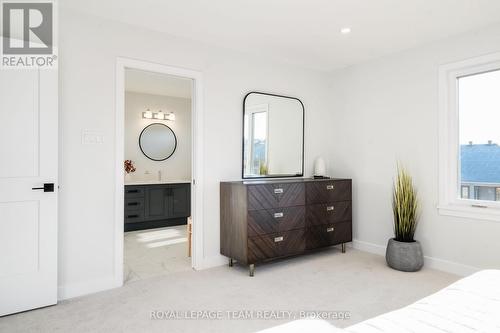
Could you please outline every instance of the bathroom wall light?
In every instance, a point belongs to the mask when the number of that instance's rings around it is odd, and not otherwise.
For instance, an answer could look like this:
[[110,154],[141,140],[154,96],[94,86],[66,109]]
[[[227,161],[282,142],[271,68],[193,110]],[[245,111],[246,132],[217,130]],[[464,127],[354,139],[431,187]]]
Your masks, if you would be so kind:
[[172,112],[169,114],[165,115],[165,119],[171,121],[175,121],[176,117],[174,113]]
[[175,121],[176,118],[174,113],[173,112],[166,114],[162,111],[160,110],[157,112],[151,112],[150,109],[147,109],[146,111],[142,113],[142,118],[145,119],[151,119],[162,120]]
[[343,35],[351,33],[351,28],[349,27],[345,27],[340,29],[341,34],[345,34]]
[[151,109],[147,109],[146,111],[142,113],[142,117],[145,119],[153,119],[153,113],[149,110]]
[[163,120],[165,119],[165,115],[164,114],[160,109],[157,114],[156,112],[154,115],[154,118],[159,120]]

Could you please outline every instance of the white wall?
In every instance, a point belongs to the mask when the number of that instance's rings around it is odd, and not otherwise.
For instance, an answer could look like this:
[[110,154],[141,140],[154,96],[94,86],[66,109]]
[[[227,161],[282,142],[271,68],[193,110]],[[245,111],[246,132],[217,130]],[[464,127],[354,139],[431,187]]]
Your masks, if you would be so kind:
[[[60,43],[60,119],[61,133],[59,266],[60,297],[64,298],[92,292],[115,286],[116,277],[122,272],[114,272],[114,230],[115,76],[116,57],[128,57],[202,71],[204,76],[205,187],[204,192],[204,254],[206,265],[216,265],[224,262],[219,254],[219,181],[241,179],[242,100],[246,93],[256,90],[298,97],[304,102],[306,111],[306,142],[305,173],[310,176],[314,157],[328,153],[324,143],[325,134],[330,129],[326,120],[330,110],[327,101],[327,76],[316,72],[308,71],[223,49],[214,48],[201,44],[73,12],[61,6],[59,27]],[[82,145],[81,135],[83,129],[93,129],[103,134],[104,143],[96,145]]]
[[497,238],[500,233],[500,223],[442,216],[437,212],[438,194],[438,65],[485,54],[500,51],[500,27],[491,27],[482,31],[452,38],[332,73],[331,96],[332,123],[331,146],[331,170],[335,175],[353,178],[354,232],[355,246],[382,253],[387,242],[392,235],[391,188],[397,160],[401,161],[412,173],[422,201],[422,212],[416,238],[422,242],[424,253],[428,257],[427,264],[464,274],[477,268],[500,267],[500,243]]
[[[126,92],[125,97],[125,159],[132,160],[137,171],[130,174],[130,181],[154,180],[158,180],[158,171],[162,171],[162,180],[191,180],[191,99],[130,92]],[[146,157],[139,148],[139,136],[144,127],[157,122],[163,123],[171,128],[175,134],[177,139],[177,147],[173,155],[165,161],[154,161]],[[162,121],[142,118],[142,113],[147,107],[153,112],[160,110],[167,113],[173,111],[177,119],[174,121]]]

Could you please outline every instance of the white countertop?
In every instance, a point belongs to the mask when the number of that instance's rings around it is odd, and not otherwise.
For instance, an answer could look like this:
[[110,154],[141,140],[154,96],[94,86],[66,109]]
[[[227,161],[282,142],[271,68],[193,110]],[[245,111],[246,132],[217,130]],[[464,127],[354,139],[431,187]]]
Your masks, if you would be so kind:
[[164,180],[160,181],[154,180],[146,180],[142,181],[138,180],[131,180],[129,181],[125,181],[125,185],[152,185],[171,184],[188,183],[192,183],[191,182],[190,180]]

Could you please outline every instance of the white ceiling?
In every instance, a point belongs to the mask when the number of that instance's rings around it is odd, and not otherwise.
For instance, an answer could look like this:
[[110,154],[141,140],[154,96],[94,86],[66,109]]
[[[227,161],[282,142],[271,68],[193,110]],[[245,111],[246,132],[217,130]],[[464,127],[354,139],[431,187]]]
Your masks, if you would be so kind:
[[[60,2],[63,7],[69,7],[99,16],[159,31],[253,54],[258,54],[297,65],[326,71],[351,65],[371,59],[410,48],[453,35],[477,29],[500,22],[500,0],[210,0],[65,0]],[[343,35],[338,31],[343,27],[352,27],[352,33]]]
[[191,90],[192,82],[191,80],[174,76],[161,74],[138,70],[126,69],[125,91],[132,92],[184,98],[191,98]]

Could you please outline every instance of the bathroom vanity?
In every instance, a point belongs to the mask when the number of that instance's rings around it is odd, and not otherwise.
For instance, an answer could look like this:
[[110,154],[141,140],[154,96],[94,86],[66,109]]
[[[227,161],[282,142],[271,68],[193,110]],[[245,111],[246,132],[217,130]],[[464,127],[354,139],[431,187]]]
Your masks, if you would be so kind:
[[124,220],[124,231],[140,230],[163,227],[186,224],[188,218],[191,214],[190,210],[191,206],[190,202],[191,194],[190,181],[152,182],[134,182],[126,183],[125,187]]

